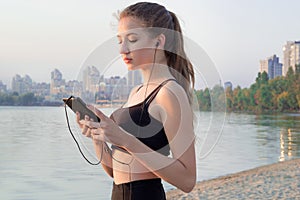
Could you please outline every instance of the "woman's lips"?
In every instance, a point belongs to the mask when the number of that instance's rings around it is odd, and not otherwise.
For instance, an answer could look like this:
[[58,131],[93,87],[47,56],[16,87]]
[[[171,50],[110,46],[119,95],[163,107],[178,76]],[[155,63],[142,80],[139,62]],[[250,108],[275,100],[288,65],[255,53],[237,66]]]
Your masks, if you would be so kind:
[[127,64],[128,64],[133,60],[130,58],[125,58],[127,57],[123,58],[123,61]]

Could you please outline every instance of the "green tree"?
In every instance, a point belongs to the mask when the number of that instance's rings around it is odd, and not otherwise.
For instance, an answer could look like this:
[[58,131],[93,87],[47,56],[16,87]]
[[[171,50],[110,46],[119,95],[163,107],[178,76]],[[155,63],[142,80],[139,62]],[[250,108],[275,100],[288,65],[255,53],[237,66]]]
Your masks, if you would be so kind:
[[243,89],[242,90],[242,97],[241,97],[242,99],[243,109],[247,111],[251,107],[250,102],[250,90],[246,88],[245,88]]
[[249,102],[251,109],[254,109],[257,105],[256,98],[255,100],[255,95],[257,91],[258,87],[256,83],[254,85],[253,83],[250,87],[249,92]]
[[241,100],[240,96],[241,98],[241,88],[242,87],[238,86],[233,90],[233,109],[237,111],[240,111],[242,106]]
[[257,91],[255,95],[256,96],[257,104],[259,105],[258,110],[259,111],[264,111],[270,109],[272,109],[273,105],[272,104],[272,93],[271,93],[269,85],[262,85]]
[[259,72],[257,77],[256,79],[256,83],[258,86],[259,87],[263,84],[267,84],[269,79],[268,76],[268,75],[264,70],[263,73]]
[[278,95],[277,100],[277,106],[279,111],[284,111],[288,109],[287,99],[288,97],[288,93],[285,91]]
[[211,98],[211,104],[213,111],[225,111],[226,109],[226,103],[225,92],[223,87],[219,85],[215,85],[211,91],[210,90]]
[[28,106],[33,105],[37,102],[37,100],[35,96],[34,97],[34,93],[27,93],[20,96],[20,102],[19,100],[20,105]]
[[287,96],[287,104],[290,110],[294,110],[298,109],[298,103],[296,95],[294,92],[289,92]]
[[199,107],[200,110],[203,111],[210,111],[211,109],[211,101],[210,92],[208,88],[205,88],[205,90],[200,90],[196,91],[196,95],[198,99]]
[[226,96],[226,106],[228,111],[232,111],[233,107],[233,92],[231,87],[227,87],[225,92]]
[[300,73],[300,64],[296,64],[295,69],[295,73],[298,74]]
[[294,77],[294,72],[292,68],[293,67],[289,67],[286,75],[286,79],[289,81],[292,81]]
[[298,108],[300,108],[300,91],[296,96],[297,101],[298,105]]

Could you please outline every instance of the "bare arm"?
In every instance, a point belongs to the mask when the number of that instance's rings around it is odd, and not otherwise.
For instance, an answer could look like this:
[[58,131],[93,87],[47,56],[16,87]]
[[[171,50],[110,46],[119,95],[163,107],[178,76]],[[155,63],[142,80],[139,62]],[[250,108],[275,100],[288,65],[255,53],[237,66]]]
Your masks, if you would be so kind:
[[[96,110],[96,115],[101,118],[100,126],[92,130],[93,138],[100,141],[107,141],[118,146],[125,148],[136,159],[146,167],[149,171],[185,192],[190,192],[194,187],[196,179],[196,167],[194,143],[193,119],[192,110],[190,106],[186,95],[183,89],[178,84],[172,92],[167,89],[161,89],[156,98],[157,105],[160,106],[159,116],[164,125],[165,132],[169,142],[173,157],[168,157],[154,151],[133,136],[122,129],[100,111]],[[92,124],[96,125],[93,121]]]
[[110,149],[105,142],[94,140],[93,141],[93,142],[96,154],[98,158],[101,162],[101,164],[103,168],[108,175],[113,178],[112,160],[111,155],[111,151]]
[[[110,148],[108,147],[106,142],[101,141],[93,139],[93,143],[96,154],[99,160],[101,160],[101,164],[106,173],[111,177],[113,177],[112,160],[112,152]],[[77,113],[77,122],[82,130],[82,133],[86,136],[92,138],[91,130],[89,125],[89,121],[90,121],[88,116],[85,116],[85,121],[81,121],[80,118],[80,113]],[[134,93],[135,93],[140,86],[137,86],[132,89],[130,94],[129,97]],[[98,127],[99,127],[99,123],[95,126]],[[93,110],[95,110],[94,107]]]
[[173,157],[171,158],[163,155],[152,150],[137,139],[129,134],[127,135],[128,139],[125,141],[129,142],[123,147],[128,151],[146,167],[156,175],[185,192],[190,192],[194,187],[196,179],[196,165],[195,156],[193,123],[193,114],[186,95],[182,88],[175,88],[172,93],[169,89],[161,89],[156,98],[157,103],[161,107],[160,111],[161,119],[164,123],[164,127]]
[[[92,139],[93,141],[95,151],[98,158],[101,162],[101,164],[106,173],[111,177],[113,177],[112,163],[111,152],[111,151],[105,142],[97,140]],[[89,117],[87,116],[85,116],[85,120],[80,120],[80,113],[76,113],[76,119],[79,126],[82,130],[82,134],[83,134],[87,137],[88,137],[92,138],[91,133],[91,129],[86,125],[86,121],[89,121]]]

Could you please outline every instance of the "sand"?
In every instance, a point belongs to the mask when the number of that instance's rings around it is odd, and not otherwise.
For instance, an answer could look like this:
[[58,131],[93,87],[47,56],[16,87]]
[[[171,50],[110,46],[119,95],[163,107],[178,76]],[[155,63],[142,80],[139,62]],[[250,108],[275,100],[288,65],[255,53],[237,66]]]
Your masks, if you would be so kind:
[[300,199],[300,158],[259,167],[249,170],[237,173],[219,177],[214,179],[198,182],[192,192],[188,193],[184,193],[179,190],[171,190],[167,192],[167,199],[172,200],[207,199],[279,199]]

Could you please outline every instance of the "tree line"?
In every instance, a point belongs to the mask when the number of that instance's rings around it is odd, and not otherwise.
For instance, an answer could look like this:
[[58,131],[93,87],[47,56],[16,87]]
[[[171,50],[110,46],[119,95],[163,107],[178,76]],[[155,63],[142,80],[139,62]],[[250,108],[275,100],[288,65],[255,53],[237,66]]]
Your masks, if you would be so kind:
[[0,105],[3,106],[30,106],[41,105],[45,97],[35,96],[34,93],[27,93],[19,95],[17,92],[12,92],[14,93],[0,93]]
[[51,101],[45,100],[45,97],[41,96],[37,96],[33,93],[32,92],[28,93],[20,94],[18,92],[6,93],[1,93],[0,91],[0,106],[59,106],[63,105],[63,102],[61,101]]
[[[242,88],[239,86],[233,89],[228,86],[225,90],[223,86],[217,85],[211,89],[207,88],[195,91],[200,111],[229,111],[238,112],[242,111],[247,112],[255,112],[255,113],[272,111],[270,112],[282,112],[286,111],[291,112],[298,112],[300,109],[300,65],[297,65],[295,73],[290,67],[286,75],[269,80],[268,76],[266,72],[258,73],[255,82],[248,88]],[[45,101],[45,98],[41,96],[35,96],[34,93],[28,93],[20,95],[16,92],[11,93],[0,93],[0,106],[52,106],[61,105],[61,102],[53,102]]]
[[[285,76],[277,77],[273,79],[269,80],[268,76],[266,72],[261,73],[259,72],[254,83],[248,88],[242,88],[238,86],[232,90],[229,86],[225,90],[223,86],[218,85],[211,89],[206,88],[203,90],[196,91],[197,100],[201,111],[210,111],[212,110],[217,111],[221,109],[217,107],[211,107],[214,105],[223,105],[227,111],[240,112],[240,111],[260,113],[261,112],[298,112],[300,108],[300,65],[297,65],[295,73],[291,67]],[[220,102],[215,104],[214,101]]]

